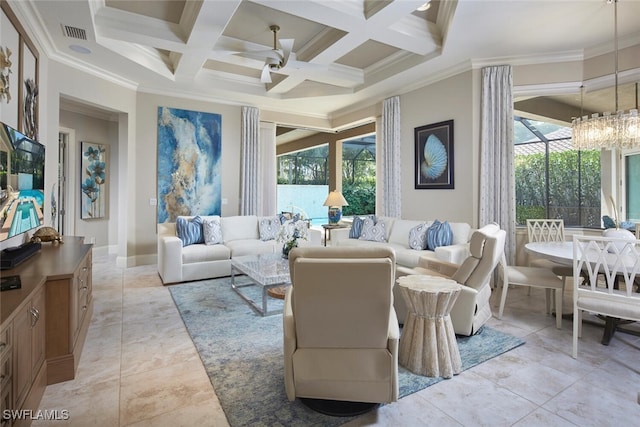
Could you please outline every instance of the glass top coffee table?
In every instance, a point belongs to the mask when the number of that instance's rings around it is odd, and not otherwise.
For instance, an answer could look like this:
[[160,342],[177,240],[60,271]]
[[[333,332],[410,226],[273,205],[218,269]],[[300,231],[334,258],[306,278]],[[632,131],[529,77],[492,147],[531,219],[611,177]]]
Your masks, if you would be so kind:
[[[232,258],[231,263],[231,286],[234,291],[254,308],[260,315],[265,316],[282,313],[282,309],[268,311],[268,304],[269,298],[268,293],[269,289],[279,287],[290,284],[289,260],[285,259],[278,253],[271,254],[265,254],[241,256]],[[258,286],[262,288],[261,296],[262,300],[260,306],[248,295],[242,289],[250,286]],[[235,274],[243,274],[252,279],[253,283],[241,284],[235,284]]]

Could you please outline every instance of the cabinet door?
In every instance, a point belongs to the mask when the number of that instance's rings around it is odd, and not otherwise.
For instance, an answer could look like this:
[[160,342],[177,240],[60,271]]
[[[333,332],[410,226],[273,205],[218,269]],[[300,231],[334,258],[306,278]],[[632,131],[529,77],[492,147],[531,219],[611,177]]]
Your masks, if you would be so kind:
[[31,361],[32,347],[31,321],[32,317],[31,310],[31,304],[25,304],[18,314],[14,319],[13,325],[14,339],[14,354],[13,361],[14,365],[13,374],[13,384],[14,408],[20,408],[29,389],[31,382],[31,377],[32,365]]
[[31,320],[32,324],[32,378],[36,376],[41,366],[45,359],[46,353],[46,349],[45,342],[46,338],[45,317],[45,290],[43,286],[32,299],[32,308],[31,312],[32,316]]

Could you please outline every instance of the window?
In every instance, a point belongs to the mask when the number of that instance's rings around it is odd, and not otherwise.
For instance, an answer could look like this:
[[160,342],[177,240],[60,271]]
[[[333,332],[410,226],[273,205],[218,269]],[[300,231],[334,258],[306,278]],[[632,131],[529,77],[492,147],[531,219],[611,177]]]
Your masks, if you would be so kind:
[[277,206],[278,212],[286,212],[303,213],[307,219],[311,219],[313,224],[322,224],[328,222],[328,210],[323,204],[329,191],[328,186],[328,144],[282,155],[277,157]]
[[514,120],[516,207],[516,225],[526,225],[526,219],[543,218],[564,218],[565,226],[594,227],[601,228],[600,209],[601,183],[600,150],[577,151],[572,148],[571,139],[571,128],[517,116]]
[[639,222],[640,220],[640,154],[625,155],[625,173],[626,195],[626,217],[628,221]]
[[359,138],[345,141],[342,143],[342,192],[349,205],[343,208],[343,214],[347,216],[373,214],[375,213],[376,192],[376,145],[375,134]]

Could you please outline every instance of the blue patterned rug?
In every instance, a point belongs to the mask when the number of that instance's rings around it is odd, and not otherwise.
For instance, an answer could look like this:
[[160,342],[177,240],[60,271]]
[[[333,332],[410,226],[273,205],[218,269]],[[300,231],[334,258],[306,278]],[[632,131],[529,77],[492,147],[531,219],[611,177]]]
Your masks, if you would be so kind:
[[[282,315],[263,317],[256,314],[230,287],[230,278],[222,278],[181,284],[168,287],[203,363],[231,426],[338,426],[351,419],[326,416],[310,410],[299,401],[288,402],[284,387],[282,336]],[[480,333],[472,337],[458,337],[458,343],[464,370],[481,363],[523,344],[523,340],[486,327]],[[399,386],[400,398],[409,395],[439,382],[443,378],[432,378],[416,375],[400,367],[399,372]],[[270,299],[269,310],[283,305],[282,300]],[[257,291],[253,301],[260,301]],[[240,281],[247,279],[241,276]]]

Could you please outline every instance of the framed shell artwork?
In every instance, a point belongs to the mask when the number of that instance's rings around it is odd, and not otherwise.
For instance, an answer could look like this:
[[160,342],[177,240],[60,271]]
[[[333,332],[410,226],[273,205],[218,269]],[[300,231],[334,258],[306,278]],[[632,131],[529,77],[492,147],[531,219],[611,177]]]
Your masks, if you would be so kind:
[[448,120],[415,128],[415,189],[454,189],[454,181],[453,120]]

